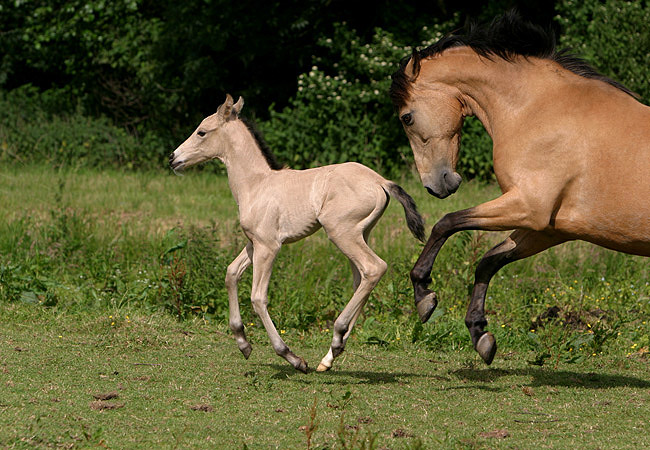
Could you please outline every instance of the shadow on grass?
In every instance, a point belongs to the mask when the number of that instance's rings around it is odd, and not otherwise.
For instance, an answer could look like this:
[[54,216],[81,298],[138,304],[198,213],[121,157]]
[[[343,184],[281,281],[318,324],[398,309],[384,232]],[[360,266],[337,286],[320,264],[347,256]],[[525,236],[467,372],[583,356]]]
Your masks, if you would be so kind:
[[[488,384],[509,377],[526,377],[532,380],[525,384],[532,387],[541,386],[550,386],[595,389],[603,389],[621,387],[628,387],[650,389],[650,381],[634,377],[607,373],[584,372],[563,370],[559,371],[535,367],[518,369],[473,369],[467,368],[449,371],[449,377],[414,372],[366,371],[334,369],[323,373],[317,373],[312,368],[307,376],[284,364],[265,364],[276,372],[271,378],[284,380],[288,379],[305,384],[350,384],[369,385],[409,383],[417,379],[426,379],[433,383],[440,382],[444,383],[443,389],[477,389],[489,391],[500,391],[507,388]],[[455,385],[455,380],[459,381],[460,385]]]
[[464,381],[483,382],[494,382],[504,377],[529,377],[533,379],[528,386],[552,386],[600,389],[618,387],[630,387],[650,389],[650,381],[628,376],[604,373],[569,371],[563,370],[559,371],[548,369],[532,367],[520,369],[468,369],[468,368],[451,371],[450,374]]
[[[432,377],[425,374],[408,372],[366,371],[357,371],[334,369],[326,372],[318,373],[314,369],[310,369],[307,376],[284,364],[265,364],[277,372],[270,378],[277,379],[283,379],[299,377],[292,381],[298,381],[307,384],[314,382],[321,384],[366,384],[370,385],[379,384],[384,384],[407,383],[410,379],[419,378],[426,378],[435,379],[444,377]],[[449,377],[444,380],[450,381]]]

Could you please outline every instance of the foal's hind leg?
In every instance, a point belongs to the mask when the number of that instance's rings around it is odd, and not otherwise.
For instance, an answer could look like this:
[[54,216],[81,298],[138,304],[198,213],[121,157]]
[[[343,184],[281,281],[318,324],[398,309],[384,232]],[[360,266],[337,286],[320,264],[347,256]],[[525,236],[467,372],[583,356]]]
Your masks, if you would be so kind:
[[304,359],[295,355],[284,342],[278,333],[269,315],[267,307],[268,303],[267,293],[274,260],[281,246],[273,247],[266,246],[255,242],[253,253],[253,277],[251,295],[251,300],[254,310],[261,319],[271,341],[272,346],[277,354],[285,359],[290,363],[298,370],[307,373],[307,364]]
[[237,288],[238,283],[243,273],[251,263],[251,258],[253,250],[252,244],[249,242],[246,246],[227,268],[225,282],[228,294],[229,306],[229,325],[237,343],[238,347],[247,360],[252,350],[252,348],[245,335],[244,326],[241,318],[239,304]]
[[325,371],[331,368],[333,360],[342,353],[348,338],[371,292],[387,270],[387,264],[368,247],[363,236],[360,232],[359,234],[347,234],[343,236],[330,236],[330,238],[337,246],[350,260],[359,273],[359,282],[351,299],[334,323],[333,339],[330,349],[317,368],[318,371]]
[[496,352],[496,342],[492,333],[484,331],[487,321],[485,317],[484,307],[486,295],[489,283],[493,276],[504,266],[512,262],[531,256],[566,240],[558,236],[529,230],[516,230],[508,238],[487,252],[478,264],[475,275],[475,282],[465,321],[470,333],[474,347],[485,362],[490,365]]

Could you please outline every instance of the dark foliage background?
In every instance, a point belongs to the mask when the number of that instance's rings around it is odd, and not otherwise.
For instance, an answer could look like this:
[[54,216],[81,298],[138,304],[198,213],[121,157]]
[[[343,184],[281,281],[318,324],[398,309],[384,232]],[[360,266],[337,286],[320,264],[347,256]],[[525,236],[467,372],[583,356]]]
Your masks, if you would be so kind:
[[[165,167],[165,156],[194,128],[201,118],[213,112],[226,93],[245,96],[245,114],[257,120],[280,159],[296,168],[357,159],[390,175],[408,170],[411,163],[410,149],[393,113],[386,91],[390,74],[412,46],[421,46],[471,20],[485,21],[514,6],[526,19],[553,28],[565,43],[587,56],[602,72],[619,80],[648,99],[649,35],[650,12],[646,1],[598,0],[541,2],[521,0],[492,0],[483,2],[441,0],[433,1],[252,0],[235,2],[228,0],[151,1],[147,0],[17,0],[0,5],[0,161],[145,168]],[[468,121],[465,129],[463,158],[460,165],[465,177],[491,178],[490,140],[476,121]]]

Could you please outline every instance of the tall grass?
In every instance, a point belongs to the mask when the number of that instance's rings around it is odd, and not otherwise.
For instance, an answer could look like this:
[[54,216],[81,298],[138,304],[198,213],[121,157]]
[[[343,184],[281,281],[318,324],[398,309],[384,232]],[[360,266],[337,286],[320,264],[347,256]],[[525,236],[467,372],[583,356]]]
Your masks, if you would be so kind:
[[[159,172],[134,173],[117,171],[59,170],[43,167],[0,168],[0,301],[25,303],[70,311],[97,309],[142,308],[146,310],[165,310],[181,319],[194,314],[222,323],[227,315],[227,299],[224,284],[225,268],[246,243],[238,226],[237,211],[225,177],[198,171],[181,177]],[[646,320],[650,312],[650,273],[648,259],[619,254],[584,243],[569,243],[505,268],[493,279],[486,306],[490,325],[503,351],[532,351],[532,362],[537,363],[586,357],[609,348],[636,350],[650,345],[650,329]],[[441,302],[431,321],[421,326],[414,311],[408,273],[422,247],[407,231],[401,207],[393,201],[371,236],[370,244],[389,264],[389,271],[372,295],[352,339],[383,346],[398,346],[412,340],[429,349],[464,348],[471,346],[463,321],[475,267],[482,254],[504,237],[503,233],[463,232],[451,238],[441,252],[432,273],[433,283]],[[271,314],[280,329],[327,337],[332,323],[353,292],[349,263],[321,232],[308,239],[283,248],[276,262],[269,292]],[[469,183],[448,200],[440,201],[428,196],[414,178],[398,180],[415,198],[430,228],[444,213],[483,202],[499,195],[495,186]],[[260,326],[247,301],[250,285],[250,272],[242,279],[240,293],[244,320],[253,327]]]

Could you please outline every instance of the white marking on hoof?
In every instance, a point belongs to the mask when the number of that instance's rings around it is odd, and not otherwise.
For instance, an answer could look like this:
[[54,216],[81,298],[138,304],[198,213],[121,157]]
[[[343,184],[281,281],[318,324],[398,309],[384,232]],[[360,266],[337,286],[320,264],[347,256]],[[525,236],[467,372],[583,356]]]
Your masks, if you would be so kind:
[[319,372],[325,372],[329,370],[332,368],[325,365],[321,362],[317,368],[316,371]]
[[437,297],[435,292],[430,292],[419,301],[416,305],[419,317],[422,323],[426,323],[429,319],[435,309],[437,305]]
[[476,346],[476,350],[487,365],[491,364],[493,360],[497,350],[496,341],[493,334],[490,332],[485,332],[479,339]]

